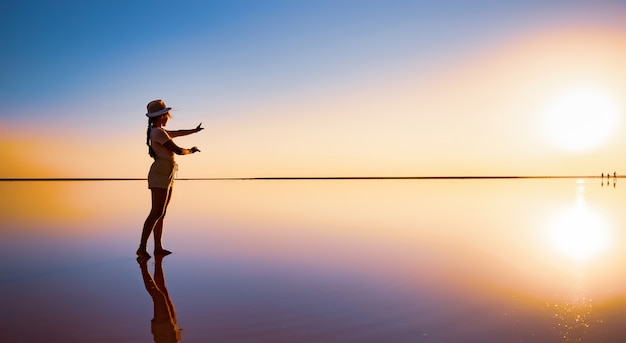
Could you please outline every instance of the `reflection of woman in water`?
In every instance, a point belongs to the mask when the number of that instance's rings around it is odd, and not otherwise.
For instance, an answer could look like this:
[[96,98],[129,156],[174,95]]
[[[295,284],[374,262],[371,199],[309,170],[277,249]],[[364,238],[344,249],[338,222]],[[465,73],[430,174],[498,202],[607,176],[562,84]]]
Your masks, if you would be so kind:
[[155,260],[154,279],[148,269],[147,262],[149,260],[141,257],[137,259],[139,263],[145,287],[152,298],[154,303],[154,315],[151,324],[151,329],[155,342],[160,343],[176,343],[181,341],[182,331],[177,324],[176,312],[165,285],[165,279],[162,264],[163,256],[156,255]]
[[185,155],[201,151],[196,147],[189,149],[182,148],[173,143],[172,138],[192,134],[203,130],[200,123],[195,129],[171,131],[163,129],[170,118],[170,107],[166,107],[165,103],[161,100],[154,100],[147,105],[148,128],[147,133],[147,143],[150,155],[154,160],[148,175],[148,181],[152,196],[152,208],[144,224],[139,247],[137,251],[137,255],[144,258],[150,258],[147,249],[147,242],[150,235],[154,232],[154,255],[166,255],[172,253],[162,247],[163,220],[171,197],[174,177],[177,170],[174,154]]

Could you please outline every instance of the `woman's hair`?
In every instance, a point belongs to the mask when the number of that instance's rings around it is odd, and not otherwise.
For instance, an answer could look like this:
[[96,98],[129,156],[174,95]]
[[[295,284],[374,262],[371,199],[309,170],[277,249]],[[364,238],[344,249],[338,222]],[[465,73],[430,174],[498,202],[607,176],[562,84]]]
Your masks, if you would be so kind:
[[150,157],[154,158],[155,157],[155,153],[152,147],[150,137],[151,130],[153,127],[154,122],[157,117],[151,117],[153,118],[148,118],[148,122],[147,135],[146,143],[149,149],[148,150]]

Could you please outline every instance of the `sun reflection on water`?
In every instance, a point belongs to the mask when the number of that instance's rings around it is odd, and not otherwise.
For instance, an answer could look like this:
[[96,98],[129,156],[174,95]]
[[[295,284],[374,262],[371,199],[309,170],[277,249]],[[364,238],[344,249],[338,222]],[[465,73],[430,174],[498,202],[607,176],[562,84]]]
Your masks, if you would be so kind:
[[585,185],[583,181],[578,181],[577,186],[576,200],[573,207],[564,210],[556,215],[549,228],[548,235],[548,240],[552,248],[560,254],[572,260],[580,262],[588,260],[607,251],[608,246],[611,239],[611,231],[608,224],[601,215],[587,204],[585,197]]
[[614,229],[600,212],[588,204],[586,197],[586,185],[584,180],[578,180],[576,186],[576,194],[574,204],[555,215],[549,225],[546,237],[551,251],[573,263],[569,264],[561,260],[560,267],[570,272],[568,280],[562,280],[566,285],[565,295],[558,300],[546,303],[546,309],[551,312],[556,320],[554,328],[565,342],[583,342],[586,337],[598,330],[597,326],[603,323],[602,319],[593,313],[594,301],[592,297],[594,293],[586,289],[585,285],[594,282],[593,278],[588,274],[601,263],[596,259],[609,254],[610,244],[615,235]]
[[601,323],[601,319],[595,319],[592,312],[593,308],[593,300],[587,297],[582,285],[578,284],[572,292],[569,301],[558,303],[548,303],[547,306],[549,310],[554,312],[555,319],[557,320],[555,328],[564,342],[582,342],[587,335],[594,330],[595,324]]

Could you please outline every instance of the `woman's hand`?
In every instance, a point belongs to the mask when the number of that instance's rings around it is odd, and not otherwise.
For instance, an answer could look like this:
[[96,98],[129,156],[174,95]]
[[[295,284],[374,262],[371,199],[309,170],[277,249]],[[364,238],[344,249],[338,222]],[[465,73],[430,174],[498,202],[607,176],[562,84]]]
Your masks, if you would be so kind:
[[202,122],[194,129],[196,133],[197,132],[198,132],[204,129],[202,126],[201,128]]
[[200,150],[195,146],[190,149],[191,153],[200,152]]

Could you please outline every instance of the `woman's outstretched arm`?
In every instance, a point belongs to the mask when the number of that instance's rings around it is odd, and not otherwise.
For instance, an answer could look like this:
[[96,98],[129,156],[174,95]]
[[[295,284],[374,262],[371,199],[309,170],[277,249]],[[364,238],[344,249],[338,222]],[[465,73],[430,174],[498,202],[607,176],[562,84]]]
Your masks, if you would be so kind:
[[205,128],[201,127],[202,123],[200,123],[197,127],[193,129],[183,130],[176,130],[170,131],[166,130],[170,137],[178,137],[187,135],[191,134],[196,133],[204,129]]

